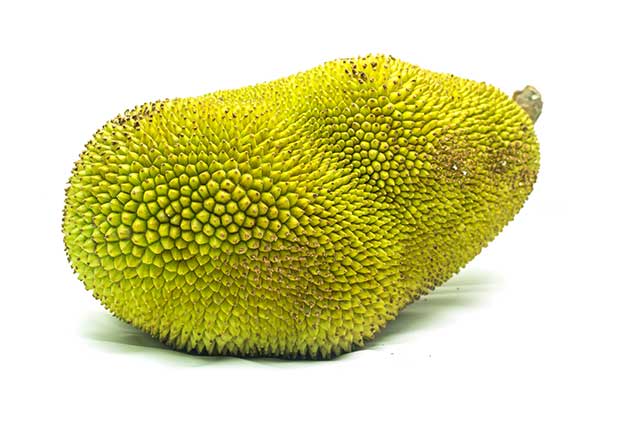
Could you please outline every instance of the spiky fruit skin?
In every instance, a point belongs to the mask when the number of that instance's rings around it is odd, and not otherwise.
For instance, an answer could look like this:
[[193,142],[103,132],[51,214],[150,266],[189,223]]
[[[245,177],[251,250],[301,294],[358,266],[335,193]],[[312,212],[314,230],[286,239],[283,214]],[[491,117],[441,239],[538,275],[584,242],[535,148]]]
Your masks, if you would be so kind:
[[406,305],[451,277],[470,260],[514,217],[530,193],[539,167],[538,145],[529,116],[503,93],[489,85],[425,70],[386,55],[332,61],[306,72],[256,86],[146,104],[121,114],[97,131],[76,164],[67,189],[63,223],[64,239],[71,265],[85,284],[110,312],[177,349],[210,354],[320,358],[331,357],[363,345]]

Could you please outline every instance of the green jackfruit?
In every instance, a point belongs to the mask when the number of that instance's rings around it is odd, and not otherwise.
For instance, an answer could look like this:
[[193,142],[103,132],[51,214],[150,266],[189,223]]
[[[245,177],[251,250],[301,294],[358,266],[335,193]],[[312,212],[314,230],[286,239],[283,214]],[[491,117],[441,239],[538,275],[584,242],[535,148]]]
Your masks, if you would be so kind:
[[328,358],[361,346],[408,304],[443,283],[480,252],[518,212],[532,189],[539,166],[539,153],[532,120],[520,105],[490,85],[425,70],[386,55],[332,61],[297,75],[245,88],[144,104],[115,117],[96,133],[75,165],[67,190],[63,222],[64,243],[73,269],[96,298],[115,315],[177,349],[198,353],[255,356]]

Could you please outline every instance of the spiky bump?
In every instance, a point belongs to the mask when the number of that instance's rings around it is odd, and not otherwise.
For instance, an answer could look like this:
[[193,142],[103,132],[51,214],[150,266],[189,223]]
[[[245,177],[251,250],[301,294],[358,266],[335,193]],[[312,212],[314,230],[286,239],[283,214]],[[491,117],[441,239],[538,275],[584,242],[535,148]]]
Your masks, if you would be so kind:
[[332,61],[303,73],[256,86],[142,105],[113,119],[94,135],[74,168],[67,191],[63,225],[65,246],[72,266],[86,286],[112,313],[177,349],[212,354],[325,358],[349,351],[373,337],[401,308],[444,281],[468,262],[513,218],[531,191],[538,168],[539,154],[531,120],[515,102],[489,85],[428,71],[386,55]]

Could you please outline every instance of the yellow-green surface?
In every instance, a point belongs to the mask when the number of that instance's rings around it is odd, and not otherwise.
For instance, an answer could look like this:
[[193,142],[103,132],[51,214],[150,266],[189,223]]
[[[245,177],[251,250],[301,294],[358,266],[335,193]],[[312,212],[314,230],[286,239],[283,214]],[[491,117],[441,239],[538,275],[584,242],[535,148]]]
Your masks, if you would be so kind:
[[87,145],[70,178],[63,221],[64,240],[72,266],[86,286],[112,313],[178,349],[214,354],[326,358],[360,347],[396,315],[401,308],[446,280],[468,262],[515,216],[533,187],[539,163],[538,145],[529,116],[503,93],[489,85],[428,71],[386,55],[332,61],[306,72],[256,86],[146,104],[125,112],[106,124]]

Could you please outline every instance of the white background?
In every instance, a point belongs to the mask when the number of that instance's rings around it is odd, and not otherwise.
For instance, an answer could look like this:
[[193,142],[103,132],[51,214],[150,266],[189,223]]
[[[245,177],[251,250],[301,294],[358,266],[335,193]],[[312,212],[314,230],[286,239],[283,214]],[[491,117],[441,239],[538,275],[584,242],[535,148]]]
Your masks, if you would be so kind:
[[[638,15],[629,2],[503,2],[343,2],[243,4],[239,2],[174,3],[99,2],[16,2],[0,5],[0,325],[1,329],[0,424],[7,426],[34,425],[348,425],[507,425],[512,426],[639,425],[640,376],[639,372],[640,282],[638,278],[638,162],[640,150],[638,39]],[[491,83],[509,93],[529,83],[541,90],[546,105],[536,127],[542,158],[538,183],[521,213],[487,249],[440,290],[409,307],[367,348],[325,363],[190,356],[161,348],[151,339],[110,317],[82,286],[66,263],[60,228],[65,185],[74,162],[94,131],[123,109],[158,98],[189,96],[271,80],[316,66],[324,61],[371,52],[387,53],[423,67]]]

